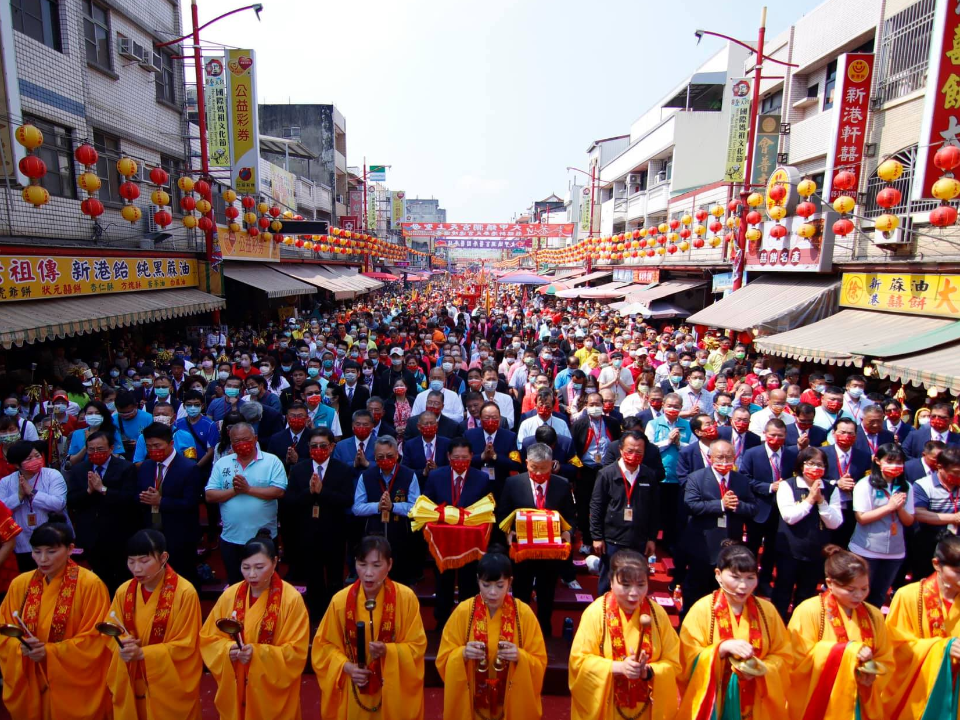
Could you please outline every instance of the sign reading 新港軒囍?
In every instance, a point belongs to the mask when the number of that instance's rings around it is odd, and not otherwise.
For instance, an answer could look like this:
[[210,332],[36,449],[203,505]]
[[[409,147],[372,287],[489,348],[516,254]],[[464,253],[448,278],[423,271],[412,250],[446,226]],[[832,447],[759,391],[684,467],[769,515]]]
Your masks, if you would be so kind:
[[960,320],[960,275],[913,274],[907,273],[843,273],[840,300],[841,306],[910,314],[948,317]]
[[[846,53],[838,58],[838,69],[833,102],[834,115],[826,168],[833,169],[826,173],[822,197],[830,204],[842,194],[856,195],[859,188],[873,75],[874,57],[873,53]],[[852,172],[856,179],[851,189],[843,191],[832,188],[833,177],[840,169]]]
[[0,301],[39,300],[87,295],[193,287],[198,286],[197,260],[189,258],[138,257],[96,257],[92,256],[60,257],[43,255],[29,256],[0,255]]
[[227,101],[229,109],[231,182],[235,191],[240,195],[259,195],[259,139],[255,55],[252,49],[229,49],[227,53],[228,96]]
[[724,178],[725,182],[744,182],[749,128],[751,96],[751,80],[746,78],[735,78],[731,89],[730,114],[730,122],[727,153]]

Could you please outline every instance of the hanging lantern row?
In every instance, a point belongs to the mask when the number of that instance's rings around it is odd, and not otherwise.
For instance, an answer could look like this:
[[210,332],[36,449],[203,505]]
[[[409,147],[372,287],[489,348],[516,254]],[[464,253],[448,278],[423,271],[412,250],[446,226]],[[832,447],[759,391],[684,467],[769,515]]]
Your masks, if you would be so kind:
[[960,182],[955,178],[954,171],[960,164],[960,148],[955,145],[943,145],[937,151],[934,157],[934,165],[944,173],[933,185],[932,190],[933,196],[941,201],[941,205],[932,211],[930,215],[930,220],[933,225],[942,228],[956,224],[958,213],[956,207],[948,203],[960,196]]
[[[878,165],[877,172],[878,177],[887,183],[891,183],[900,178],[904,169],[902,163],[894,159],[889,159]],[[877,204],[888,211],[901,203],[902,197],[900,190],[892,185],[888,185],[878,192],[876,199]],[[885,238],[890,238],[892,233],[899,227],[900,219],[896,214],[885,212],[875,220],[875,229],[883,234]]]
[[83,143],[74,150],[74,159],[85,168],[78,176],[78,187],[89,196],[81,202],[80,210],[83,214],[94,219],[102,215],[105,209],[102,202],[95,195],[101,187],[102,182],[95,170],[99,157],[97,150],[90,143]]
[[29,184],[23,189],[22,194],[23,200],[37,208],[48,203],[50,199],[49,193],[40,183],[41,179],[46,175],[47,169],[44,162],[35,151],[43,144],[43,134],[35,125],[28,123],[17,128],[15,135],[17,142],[26,149],[28,154],[21,159],[18,166],[21,173],[29,179]]
[[153,218],[156,225],[161,228],[165,228],[171,224],[173,220],[172,215],[167,208],[170,203],[170,195],[163,188],[169,184],[170,178],[169,174],[162,168],[158,166],[151,169],[149,175],[150,181],[156,186],[151,195],[151,202],[159,208],[154,214]]

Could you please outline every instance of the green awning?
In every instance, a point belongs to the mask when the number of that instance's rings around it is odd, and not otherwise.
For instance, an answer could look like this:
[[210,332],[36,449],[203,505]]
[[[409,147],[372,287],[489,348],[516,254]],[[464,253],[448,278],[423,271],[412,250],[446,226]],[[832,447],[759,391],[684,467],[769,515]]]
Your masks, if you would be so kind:
[[916,353],[948,343],[960,340],[960,321],[938,328],[920,334],[904,338],[891,344],[874,347],[871,352],[878,357],[892,357]]

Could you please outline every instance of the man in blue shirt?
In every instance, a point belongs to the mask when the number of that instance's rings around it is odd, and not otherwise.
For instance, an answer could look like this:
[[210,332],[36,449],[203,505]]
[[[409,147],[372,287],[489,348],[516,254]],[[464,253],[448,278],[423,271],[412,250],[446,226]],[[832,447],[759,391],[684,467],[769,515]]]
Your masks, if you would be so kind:
[[114,425],[118,428],[124,451],[124,455],[127,460],[131,460],[138,440],[144,428],[153,423],[153,415],[139,408],[135,396],[129,392],[123,391],[118,393],[115,402],[117,410],[113,416]]
[[[175,451],[185,457],[194,461],[198,459],[192,435],[187,431],[173,429],[173,444]],[[154,422],[173,427],[175,419],[175,411],[169,403],[156,402],[152,411]],[[137,441],[132,462],[139,464],[147,457],[147,448],[142,434]]]
[[223,419],[226,414],[233,410],[238,410],[243,405],[244,401],[240,399],[243,382],[241,378],[232,374],[224,383],[224,397],[220,398],[216,398],[210,402],[207,412],[209,417],[218,422]]
[[288,482],[281,459],[259,450],[256,434],[252,426],[244,422],[230,427],[230,439],[234,454],[223,457],[213,467],[205,492],[206,501],[220,503],[223,527],[221,535],[221,553],[230,585],[243,580],[240,572],[241,552],[244,544],[256,536],[258,531],[266,528],[275,539],[277,532],[278,499],[283,496]]
[[183,406],[186,416],[176,421],[174,428],[176,432],[186,432],[191,436],[196,454],[197,463],[203,472],[207,472],[211,465],[214,449],[219,442],[220,434],[216,423],[202,414],[203,396],[200,392],[194,390],[185,392],[183,400]]

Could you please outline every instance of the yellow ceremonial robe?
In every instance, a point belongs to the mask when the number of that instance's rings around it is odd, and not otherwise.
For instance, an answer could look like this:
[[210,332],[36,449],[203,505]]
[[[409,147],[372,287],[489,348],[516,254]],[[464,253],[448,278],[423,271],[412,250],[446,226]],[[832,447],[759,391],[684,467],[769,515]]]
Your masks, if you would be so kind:
[[[0,669],[3,679],[3,701],[13,720],[100,720],[110,717],[110,698],[105,684],[110,658],[107,639],[94,628],[105,616],[109,607],[109,595],[105,586],[96,575],[84,568],[79,568],[76,591],[64,638],[60,643],[46,643],[45,671],[50,684],[47,691],[42,693],[43,680],[37,663],[22,656],[19,640],[0,636]],[[15,610],[21,614],[27,590],[34,573],[30,571],[15,577],[0,608],[0,624],[16,624],[12,614]],[[36,634],[41,641],[47,641],[63,577],[63,573],[44,585]]]
[[[519,649],[519,660],[509,664],[503,716],[506,720],[538,720],[542,717],[541,693],[547,658],[543,636],[536,617],[528,605],[515,599],[518,633],[514,640]],[[473,631],[467,632],[472,620],[473,601],[459,603],[444,627],[436,662],[437,669],[444,683],[444,720],[474,720],[473,703],[475,662],[467,662],[462,655],[467,642],[473,639]],[[487,652],[490,669],[497,655],[502,617],[502,608],[495,616],[487,618]],[[477,595],[476,602],[482,606],[483,599]]]
[[[896,680],[887,684],[884,693],[884,699],[887,715],[891,720],[912,720],[923,716],[943,662],[949,663],[948,646],[951,639],[960,637],[960,603],[954,602],[948,610],[944,607],[944,627],[949,637],[932,637],[927,609],[920,610],[920,582],[915,582],[900,588],[894,596],[886,620],[886,624],[892,645],[896,670]],[[941,720],[955,720],[960,717],[960,713],[952,717]]]
[[[113,700],[114,720],[201,720],[199,688],[203,666],[199,648],[201,613],[197,592],[188,581],[179,577],[163,643],[148,644],[162,587],[162,581],[144,604],[141,588],[137,588],[134,608],[136,625],[126,629],[141,640],[144,659],[136,663],[126,663],[119,657],[119,646],[111,639],[112,660],[108,674],[108,684]],[[119,586],[110,610],[124,623],[124,600],[131,580]],[[116,623],[115,619],[105,616],[104,621]]]
[[[422,720],[424,713],[423,699],[424,663],[427,642],[415,592],[396,582],[396,605],[394,642],[386,644],[387,654],[380,660],[384,686],[378,694],[370,695],[359,694],[360,702],[369,708],[380,704],[379,714],[364,711],[358,703],[350,677],[342,671],[350,657],[345,647],[345,609],[349,587],[338,592],[333,598],[321,622],[313,642],[312,662],[321,691],[321,720]],[[373,619],[374,635],[379,639],[385,593],[382,587],[377,596]],[[355,617],[369,623],[369,614],[364,608],[365,597],[362,589],[357,593]],[[367,641],[371,640],[368,623]]]
[[[794,679],[788,690],[789,713],[791,720],[801,720],[819,689],[829,698],[815,720],[852,720],[855,716],[856,705],[859,698],[861,720],[885,720],[881,696],[884,686],[893,676],[893,662],[892,647],[885,627],[882,613],[873,606],[865,604],[869,612],[874,630],[874,658],[887,667],[888,674],[878,676],[871,690],[860,695],[854,672],[858,664],[857,656],[863,646],[861,633],[855,615],[848,618],[841,608],[840,614],[847,634],[848,642],[838,663],[827,662],[838,640],[830,623],[823,617],[821,599],[817,596],[806,600],[795,608],[789,624],[789,628],[797,660],[794,672]],[[824,676],[825,668],[830,675]]]
[[[701,707],[715,689],[718,718],[720,702],[725,693],[728,661],[720,659],[718,650],[721,640],[714,624],[711,636],[711,622],[713,593],[695,602],[685,619],[680,631],[683,695],[679,714],[681,718],[698,718]],[[741,689],[748,683],[757,683],[754,691],[753,718],[777,719],[786,711],[786,688],[789,684],[794,661],[788,633],[777,611],[771,603],[761,598],[756,598],[761,614],[762,643],[759,658],[767,665],[768,671],[765,676],[753,680],[740,678]],[[734,639],[749,641],[748,611],[746,607],[739,621],[730,612]]]
[[[200,648],[203,660],[219,685],[214,703],[223,720],[259,720],[264,717],[273,720],[297,720],[301,719],[300,696],[301,677],[305,665],[309,642],[309,617],[301,595],[288,583],[282,582],[281,606],[272,645],[260,644],[258,638],[269,595],[269,589],[261,594],[251,606],[248,601],[244,619],[243,641],[254,646],[250,664],[230,661],[229,650],[234,641],[218,630],[215,623],[217,619],[231,616],[237,592],[243,583],[227,587],[217,602],[200,631]],[[243,682],[244,676],[247,682],[244,690],[245,708],[240,704],[240,688],[237,681]]]
[[[609,629],[604,618],[603,597],[596,599],[583,613],[570,651],[569,682],[572,703],[571,720],[617,720],[621,717],[614,703],[614,676],[612,672],[612,652]],[[668,720],[676,716],[678,705],[677,675],[680,671],[679,640],[667,614],[658,604],[651,602],[650,609],[656,620],[651,629],[652,657],[649,663],[654,673],[652,684],[652,702],[646,712],[637,720]],[[634,651],[640,641],[639,611],[628,618],[622,609],[618,609],[628,653]],[[638,708],[620,708],[627,717],[634,717]]]

